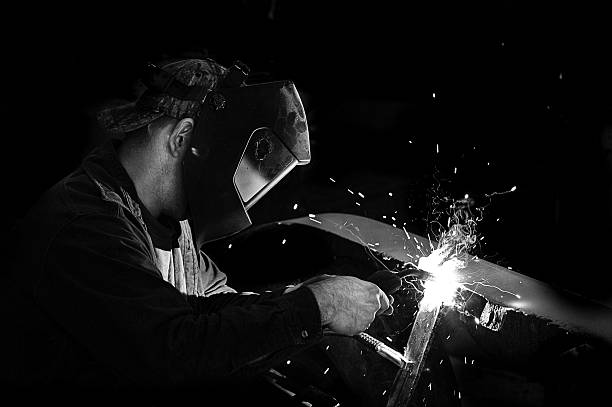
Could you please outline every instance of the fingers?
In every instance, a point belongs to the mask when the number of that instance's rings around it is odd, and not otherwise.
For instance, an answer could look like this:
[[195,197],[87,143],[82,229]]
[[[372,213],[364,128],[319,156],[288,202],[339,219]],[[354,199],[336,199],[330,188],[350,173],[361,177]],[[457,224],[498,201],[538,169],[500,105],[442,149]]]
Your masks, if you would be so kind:
[[393,314],[394,310],[393,304],[394,302],[394,297],[390,295],[388,295],[389,303],[389,307],[383,312],[380,314],[383,315],[388,316]]
[[380,305],[379,309],[376,313],[377,316],[385,313],[391,306],[390,300],[387,296],[382,290],[378,289],[378,298]]

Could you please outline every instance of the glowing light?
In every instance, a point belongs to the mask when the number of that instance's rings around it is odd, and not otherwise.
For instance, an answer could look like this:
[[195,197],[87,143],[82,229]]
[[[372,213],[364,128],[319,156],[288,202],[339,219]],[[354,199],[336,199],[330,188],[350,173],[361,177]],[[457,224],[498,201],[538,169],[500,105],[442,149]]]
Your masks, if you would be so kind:
[[514,186],[509,190],[512,192],[514,192],[517,188],[518,187]]
[[436,144],[436,153],[439,153],[439,144]]
[[420,258],[418,262],[418,268],[431,274],[430,278],[426,279],[423,285],[424,289],[424,295],[421,301],[421,306],[431,309],[442,304],[450,306],[454,304],[456,294],[459,287],[457,271],[464,266],[464,262],[453,255],[449,256],[449,246],[444,246],[435,250],[428,256]]
[[393,196],[392,192],[389,192],[388,194],[391,198]]
[[434,91],[432,94],[433,99],[434,98],[435,100],[436,95]]
[[293,209],[294,210],[296,210],[298,208],[298,204],[296,204],[298,203],[294,204]]
[[292,362],[290,360],[287,360],[286,364],[288,365]]
[[308,215],[310,218],[314,218],[316,216],[314,214],[310,214]]
[[286,239],[283,239],[281,244],[284,245],[286,243]]
[[232,244],[231,243],[228,245],[228,249],[231,249],[232,248]]

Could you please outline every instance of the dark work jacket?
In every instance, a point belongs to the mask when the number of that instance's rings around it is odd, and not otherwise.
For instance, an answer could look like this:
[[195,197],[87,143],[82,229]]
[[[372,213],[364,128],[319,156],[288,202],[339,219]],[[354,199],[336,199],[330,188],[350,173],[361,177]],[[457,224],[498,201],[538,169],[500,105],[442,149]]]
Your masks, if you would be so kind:
[[301,288],[284,295],[278,292],[260,296],[246,296],[235,293],[216,294],[208,297],[199,297],[183,294],[163,279],[155,263],[155,250],[140,211],[142,207],[133,184],[117,158],[114,145],[110,142],[91,153],[77,170],[52,187],[28,214],[20,229],[12,277],[14,283],[5,298],[12,323],[11,333],[14,340],[8,347],[12,362],[3,368],[4,379],[17,384],[54,384],[93,386],[169,386],[200,383],[229,376],[256,361],[287,349],[309,345],[321,338],[321,321],[316,299],[309,289]]

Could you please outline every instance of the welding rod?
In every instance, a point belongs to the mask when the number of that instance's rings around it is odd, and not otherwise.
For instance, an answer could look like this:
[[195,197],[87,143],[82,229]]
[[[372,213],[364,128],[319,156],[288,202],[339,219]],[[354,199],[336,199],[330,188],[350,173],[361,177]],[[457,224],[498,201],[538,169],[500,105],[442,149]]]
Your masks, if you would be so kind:
[[382,342],[366,333],[363,332],[354,337],[373,350],[381,356],[392,362],[396,365],[401,369],[405,369],[411,361],[409,360],[399,352],[393,349]]

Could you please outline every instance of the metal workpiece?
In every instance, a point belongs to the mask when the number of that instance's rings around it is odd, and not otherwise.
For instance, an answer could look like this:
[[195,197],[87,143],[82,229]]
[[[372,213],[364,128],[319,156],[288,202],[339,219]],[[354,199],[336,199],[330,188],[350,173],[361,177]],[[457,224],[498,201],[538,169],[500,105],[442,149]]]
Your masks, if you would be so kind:
[[[495,306],[494,314],[484,314],[493,318],[492,327],[499,328],[495,320],[503,319],[504,310],[511,310],[526,315],[531,315],[546,320],[559,327],[574,332],[589,335],[612,345],[612,309],[608,306],[557,288],[526,275],[478,258],[471,258],[461,270],[458,282],[462,290],[479,296]],[[429,255],[434,245],[428,239],[378,221],[360,216],[340,213],[323,213],[309,217],[286,220],[278,224],[303,224],[338,236],[362,245],[377,253],[403,263],[415,263],[419,257]]]
[[395,380],[393,384],[392,391],[387,403],[387,407],[406,406],[413,397],[419,378],[427,357],[431,344],[435,326],[437,322],[440,311],[440,306],[432,306],[422,303],[419,309],[414,322],[405,352],[404,357],[413,362],[405,369],[401,369],[397,372]]

